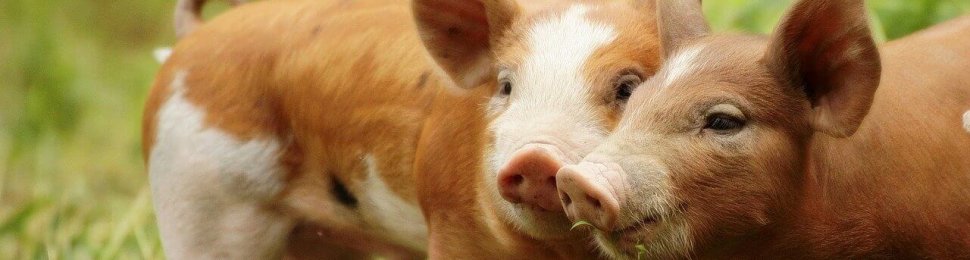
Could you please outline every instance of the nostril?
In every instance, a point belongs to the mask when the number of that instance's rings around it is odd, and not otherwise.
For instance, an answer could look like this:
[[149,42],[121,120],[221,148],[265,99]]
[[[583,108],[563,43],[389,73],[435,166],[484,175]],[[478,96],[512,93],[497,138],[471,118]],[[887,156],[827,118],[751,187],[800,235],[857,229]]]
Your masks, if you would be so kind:
[[506,184],[514,186],[518,186],[519,185],[524,181],[524,177],[521,175],[515,175],[506,179]]
[[592,205],[596,208],[598,209],[601,208],[601,204],[599,200],[587,195],[586,198],[589,202]]
[[513,203],[518,203],[522,202],[523,196],[524,194],[521,193],[521,187],[525,180],[524,176],[520,174],[513,174],[501,177],[498,181],[499,189],[501,196],[506,200]]
[[571,199],[567,193],[563,192],[561,194],[561,199],[564,205],[568,205],[572,202]]

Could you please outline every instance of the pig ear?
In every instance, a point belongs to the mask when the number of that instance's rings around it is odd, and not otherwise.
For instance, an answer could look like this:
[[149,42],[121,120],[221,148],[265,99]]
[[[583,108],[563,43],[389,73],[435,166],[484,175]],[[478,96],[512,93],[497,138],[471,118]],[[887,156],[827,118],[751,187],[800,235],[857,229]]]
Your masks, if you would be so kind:
[[700,0],[656,0],[658,26],[661,38],[661,42],[665,58],[673,55],[681,46],[694,39],[705,36],[710,33],[711,30],[704,17],[701,2]]
[[804,91],[812,106],[811,122],[814,129],[835,137],[844,137],[852,135],[857,129],[868,112],[880,80],[881,67],[879,55],[868,26],[865,6],[862,0],[802,0],[797,2],[783,19],[780,26],[773,35],[769,46],[768,63],[795,86],[800,88]]
[[498,40],[507,32],[513,20],[519,14],[519,8],[513,0],[413,0],[412,9],[419,32],[426,48],[440,67],[449,74],[458,86],[466,88],[474,87],[484,83],[489,77],[494,59],[491,47],[496,45]]

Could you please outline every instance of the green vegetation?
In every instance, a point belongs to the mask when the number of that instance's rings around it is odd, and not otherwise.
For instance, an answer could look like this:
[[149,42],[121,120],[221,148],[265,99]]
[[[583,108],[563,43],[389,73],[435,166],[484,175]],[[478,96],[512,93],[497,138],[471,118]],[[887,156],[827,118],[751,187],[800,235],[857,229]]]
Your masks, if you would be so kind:
[[643,255],[647,253],[647,249],[646,249],[645,245],[638,243],[635,247],[637,251],[636,259],[641,259]]
[[[140,148],[140,123],[143,102],[157,66],[151,55],[153,48],[172,45],[171,13],[175,0],[114,1],[110,0],[69,1],[63,0],[0,0],[0,259],[153,259],[162,258]],[[893,39],[949,18],[970,12],[970,0],[870,0],[869,5],[873,11],[878,36]],[[713,27],[718,31],[768,32],[788,5],[788,1],[766,0],[707,0],[705,8]]]
[[570,227],[570,231],[572,231],[579,227],[587,227],[591,229],[595,227],[590,223],[586,221],[581,220],[576,222]]

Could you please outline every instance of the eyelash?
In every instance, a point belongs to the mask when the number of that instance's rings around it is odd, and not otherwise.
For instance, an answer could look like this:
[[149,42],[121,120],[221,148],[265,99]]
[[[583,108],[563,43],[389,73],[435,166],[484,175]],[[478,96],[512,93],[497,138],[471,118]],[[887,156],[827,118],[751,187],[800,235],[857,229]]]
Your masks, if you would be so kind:
[[728,133],[743,128],[746,124],[745,120],[733,116],[721,113],[716,113],[708,116],[705,123],[704,129],[709,129],[721,133]]
[[614,88],[615,93],[614,96],[615,100],[620,102],[624,102],[628,100],[632,94],[633,91],[639,86],[642,81],[640,76],[635,74],[624,74],[619,77],[616,82]]

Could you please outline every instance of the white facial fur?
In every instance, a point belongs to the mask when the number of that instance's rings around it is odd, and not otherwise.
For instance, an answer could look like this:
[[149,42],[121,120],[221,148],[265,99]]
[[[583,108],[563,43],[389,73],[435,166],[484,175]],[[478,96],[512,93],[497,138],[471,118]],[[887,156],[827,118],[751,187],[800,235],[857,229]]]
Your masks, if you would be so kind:
[[186,72],[178,72],[171,86],[172,94],[158,112],[158,125],[155,145],[151,151],[148,165],[153,198],[163,243],[169,257],[177,259],[186,258],[244,258],[253,257],[266,258],[277,257],[293,220],[261,205],[283,190],[283,173],[277,165],[280,146],[276,140],[268,139],[238,140],[233,136],[218,129],[205,127],[204,122],[206,112],[184,98]]
[[386,232],[389,239],[418,251],[426,251],[427,229],[422,212],[418,209],[414,203],[406,201],[396,195],[381,178],[379,161],[373,155],[369,154],[363,158],[367,173],[366,179],[362,183],[364,193],[360,195],[360,211],[368,223],[373,223],[382,230]]
[[664,66],[661,66],[662,70],[659,74],[663,76],[664,80],[661,87],[667,87],[695,68],[698,54],[703,50],[703,46],[694,46],[692,47],[680,52],[664,64]]
[[497,171],[509,160],[511,155],[525,144],[539,142],[555,145],[563,152],[567,160],[575,162],[602,140],[607,131],[601,118],[597,116],[590,84],[583,74],[583,66],[597,49],[610,43],[616,36],[615,30],[608,25],[597,23],[585,18],[589,7],[576,4],[563,13],[538,21],[527,33],[528,54],[520,65],[507,71],[514,88],[509,97],[495,96],[490,104],[493,115],[499,113],[488,129],[496,136],[494,149],[486,161],[489,170],[487,182],[496,200],[501,202],[506,217],[529,233],[529,226],[544,220],[521,215],[513,204],[505,203],[499,195],[495,180]]

